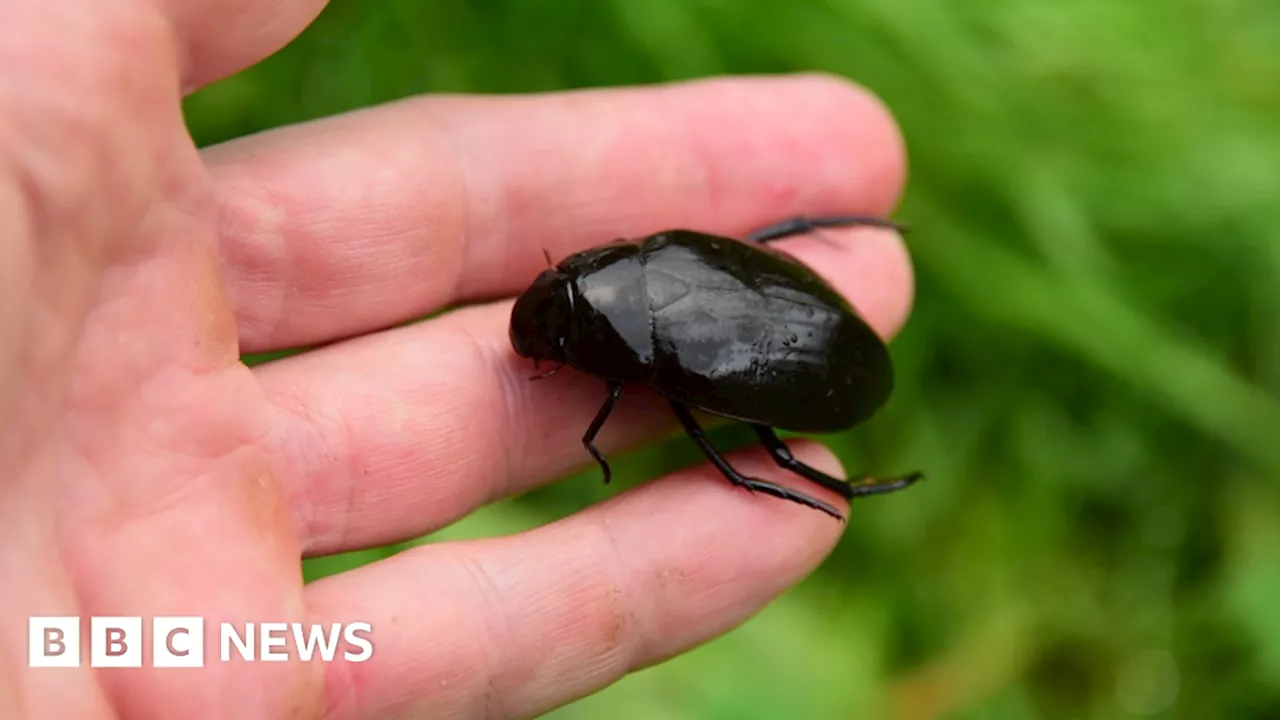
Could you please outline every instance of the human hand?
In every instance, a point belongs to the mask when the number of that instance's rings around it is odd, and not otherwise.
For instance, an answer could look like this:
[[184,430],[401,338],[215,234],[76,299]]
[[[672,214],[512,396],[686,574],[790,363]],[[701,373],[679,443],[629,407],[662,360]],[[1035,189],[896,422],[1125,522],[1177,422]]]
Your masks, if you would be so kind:
[[[558,522],[519,536],[418,547],[382,562],[303,586],[299,558],[385,544],[441,529],[479,507],[592,464],[579,439],[603,399],[601,383],[567,371],[536,384],[506,340],[509,300],[553,257],[615,238],[679,226],[733,235],[793,214],[887,213],[900,193],[905,162],[897,130],[877,101],[837,80],[815,77],[716,80],[674,86],[499,98],[443,96],[414,99],[196,150],[182,125],[180,94],[263,58],[305,27],[321,2],[66,1],[7,5],[0,14],[0,411],[4,418],[0,496],[0,715],[7,717],[527,717],[595,691],[627,673],[684,651],[738,625],[813,569],[832,548],[842,527],[821,513],[735,489],[706,464],[653,482]],[[215,642],[200,669],[27,669],[28,616],[200,615],[208,622],[371,622],[374,651],[368,662],[217,663]],[[902,324],[911,302],[911,269],[894,233],[862,228],[780,243],[834,282],[885,336]],[[649,396],[627,394],[597,442],[606,455],[672,429],[666,406]],[[753,450],[730,457],[744,471],[791,486],[802,483]],[[321,349],[249,370],[239,354],[315,344]],[[793,441],[797,456],[832,473],[839,465],[819,444]],[[392,327],[455,303],[485,302],[421,324]],[[803,485],[831,503],[834,494]]]

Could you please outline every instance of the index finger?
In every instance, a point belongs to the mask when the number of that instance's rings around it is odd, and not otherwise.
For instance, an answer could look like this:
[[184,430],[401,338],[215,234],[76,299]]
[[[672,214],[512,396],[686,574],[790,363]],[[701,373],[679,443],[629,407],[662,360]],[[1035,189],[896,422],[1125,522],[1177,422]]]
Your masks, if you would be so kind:
[[884,214],[897,202],[904,176],[904,151],[896,126],[881,104],[869,93],[841,79],[809,75],[796,77],[715,79],[657,87],[580,91],[521,97],[437,97],[408,101],[255,136],[204,151],[218,191],[224,263],[245,352],[317,343],[387,327],[453,304],[515,294],[545,265],[543,249],[555,257],[614,239],[680,226],[733,235],[793,214]]

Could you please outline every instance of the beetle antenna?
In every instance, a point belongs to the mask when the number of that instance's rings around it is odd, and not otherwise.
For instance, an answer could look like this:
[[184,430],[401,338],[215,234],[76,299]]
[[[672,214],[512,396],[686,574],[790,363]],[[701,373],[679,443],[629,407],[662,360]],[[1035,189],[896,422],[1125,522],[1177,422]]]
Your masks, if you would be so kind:
[[554,266],[551,256],[548,250],[543,246],[542,252],[547,263],[548,268],[553,268]]
[[555,374],[566,365],[564,363],[560,363],[550,370],[530,377],[529,380],[534,381],[544,379],[549,377]]

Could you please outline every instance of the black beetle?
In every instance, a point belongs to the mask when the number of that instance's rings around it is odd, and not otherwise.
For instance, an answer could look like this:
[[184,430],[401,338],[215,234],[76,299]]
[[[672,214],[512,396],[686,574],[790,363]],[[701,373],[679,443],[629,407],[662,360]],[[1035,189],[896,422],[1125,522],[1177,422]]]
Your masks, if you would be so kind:
[[817,218],[795,217],[748,234],[747,242],[688,230],[670,230],[631,241],[622,240],[574,254],[540,274],[515,302],[508,333],[515,351],[522,357],[566,365],[605,380],[609,395],[584,434],[583,445],[603,469],[606,484],[612,476],[608,464],[593,443],[626,384],[645,384],[667,399],[688,436],[731,483],[805,505],[844,520],[834,507],[796,491],[738,473],[715,449],[690,411],[690,407],[749,424],[778,465],[849,498],[898,491],[923,477],[919,472],[888,480],[866,479],[856,485],[841,481],[796,460],[772,428],[819,433],[848,429],[871,417],[887,400],[893,388],[893,371],[886,345],[842,296],[808,267],[766,243],[823,227],[866,225],[902,229],[896,223],[874,217],[842,216]]

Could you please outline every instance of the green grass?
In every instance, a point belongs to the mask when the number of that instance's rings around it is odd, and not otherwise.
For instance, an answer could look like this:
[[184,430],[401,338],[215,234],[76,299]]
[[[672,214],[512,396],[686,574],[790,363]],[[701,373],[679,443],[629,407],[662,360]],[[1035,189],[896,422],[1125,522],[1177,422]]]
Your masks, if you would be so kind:
[[[192,130],[202,144],[411,94],[438,91],[521,92],[678,79],[722,73],[830,70],[869,86],[885,99],[903,126],[911,155],[911,183],[899,217],[910,222],[919,283],[915,314],[893,348],[901,380],[891,406],[871,425],[830,441],[850,466],[927,468],[931,481],[904,497],[860,509],[837,553],[817,574],[741,630],[678,660],[632,677],[552,716],[714,718],[783,717],[1111,718],[1118,717],[1253,718],[1280,712],[1280,276],[1280,4],[1258,0],[1119,2],[880,0],[562,3],[498,0],[483,2],[337,1],[301,39],[260,66],[206,89],[187,103]],[[450,533],[483,534],[527,527],[604,496],[594,477],[582,476],[486,511]],[[635,454],[620,470],[633,481],[693,457],[678,445]],[[311,574],[336,571],[362,558],[343,557],[310,565]]]

